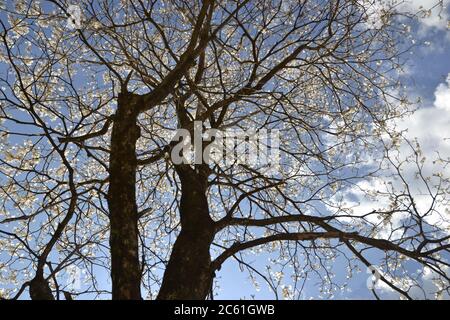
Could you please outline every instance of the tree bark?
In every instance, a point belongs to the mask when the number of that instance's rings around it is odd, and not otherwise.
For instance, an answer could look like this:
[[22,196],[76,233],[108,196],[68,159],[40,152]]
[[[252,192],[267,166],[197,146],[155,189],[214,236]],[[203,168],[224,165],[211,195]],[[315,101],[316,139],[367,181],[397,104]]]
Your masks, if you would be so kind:
[[30,281],[29,286],[29,290],[30,298],[33,300],[55,300],[51,290],[49,284],[44,278],[42,270],[41,270],[36,273],[36,274],[34,278]]
[[141,283],[141,271],[139,259],[138,226],[138,219],[136,199],[136,170],[137,166],[136,149],[136,142],[140,135],[140,130],[137,124],[137,96],[130,93],[120,93],[118,101],[118,105],[113,124],[111,140],[109,171],[109,178],[108,203],[110,218],[110,239],[111,261],[112,295],[112,299],[141,299],[140,287]]
[[215,232],[214,227],[214,223],[210,216],[206,194],[207,182],[207,175],[197,172],[188,165],[182,165],[177,167],[177,172],[181,181],[181,191],[180,208],[181,230],[174,244],[170,258],[164,274],[163,281],[157,299],[166,300],[176,300],[180,299],[201,300],[205,299],[210,291],[214,275],[211,265],[210,246],[213,240]]

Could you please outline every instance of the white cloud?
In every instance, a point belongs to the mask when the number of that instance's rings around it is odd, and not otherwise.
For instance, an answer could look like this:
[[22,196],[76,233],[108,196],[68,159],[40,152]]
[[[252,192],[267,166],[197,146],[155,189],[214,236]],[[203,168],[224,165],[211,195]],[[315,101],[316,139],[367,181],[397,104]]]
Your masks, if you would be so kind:
[[[427,299],[450,300],[450,296],[449,292],[445,290],[446,286],[444,279],[427,267],[417,270],[418,277],[415,282],[408,278],[393,279],[388,276],[384,275],[386,279],[387,279],[397,287],[407,292],[412,299]],[[383,299],[388,299],[395,300],[400,298],[400,294],[395,291],[384,282],[379,280],[374,288],[381,294]],[[443,267],[444,272],[449,275],[449,267]]]
[[361,4],[366,8],[368,16],[368,25],[377,28],[381,26],[384,13],[383,14],[383,9],[390,8],[396,8],[400,13],[416,15],[419,19],[421,29],[420,32],[423,36],[429,28],[435,28],[443,30],[447,29],[449,25],[449,17],[448,8],[450,5],[450,0],[399,0],[387,1],[361,0]]
[[[433,192],[432,184],[440,178],[433,175],[439,173],[450,179],[449,166],[436,160],[440,159],[450,159],[450,73],[447,80],[435,89],[435,100],[431,106],[424,105],[411,115],[394,123],[397,130],[404,130],[404,136],[409,142],[417,141],[423,156],[426,160],[423,164],[422,169],[423,176],[430,178],[430,185]],[[401,180],[392,178],[396,174],[393,167],[390,167],[376,178],[362,180],[344,192],[330,199],[332,203],[337,203],[343,198],[347,207],[351,207],[354,216],[362,216],[375,210],[384,211],[390,204],[389,196],[392,192],[392,188],[403,191],[404,186]],[[399,163],[403,162],[401,169],[402,175],[408,184],[409,190],[414,197],[416,206],[420,212],[425,213],[433,206],[435,210],[424,218],[430,225],[437,225],[442,229],[450,230],[450,217],[448,213],[449,199],[450,195],[446,195],[442,202],[434,202],[427,189],[426,185],[423,181],[416,179],[417,165],[411,158],[414,152],[409,144],[405,142],[400,146],[396,156],[395,162]],[[401,230],[394,231],[400,226],[409,213],[400,212],[391,215],[389,222],[378,229],[376,237],[393,240],[402,235]],[[365,217],[368,222],[375,224],[381,222],[376,214]],[[350,218],[342,218],[342,221],[351,222]],[[443,220],[443,214],[447,218]]]
[[450,112],[450,73],[447,78],[447,80],[446,84],[440,84],[437,88],[435,94],[436,99],[435,102],[435,106],[439,109],[444,110]]
[[[414,197],[416,206],[421,213],[425,213],[434,205],[434,210],[424,218],[429,224],[438,226],[442,229],[450,230],[449,199],[450,195],[445,193],[435,202],[427,188],[430,187],[432,193],[436,192],[435,186],[441,178],[450,178],[450,172],[448,164],[438,161],[441,159],[450,159],[450,73],[445,83],[439,84],[435,91],[435,99],[431,106],[425,105],[421,106],[417,111],[408,117],[396,122],[396,126],[398,130],[405,130],[404,137],[411,142],[416,149],[416,141],[421,148],[412,150],[411,145],[405,142],[401,144],[396,160],[397,164],[403,162],[401,169],[402,175],[408,184],[409,190]],[[422,179],[416,179],[418,171],[417,164],[411,160],[414,152],[420,150],[420,157],[425,160],[421,164],[421,172],[425,179],[428,179],[428,187]],[[394,187],[400,188],[400,181],[392,180],[391,182]],[[384,181],[390,180],[385,178],[382,177],[378,178]],[[379,186],[375,186],[375,190],[380,190]],[[397,220],[398,224],[402,221]],[[444,185],[443,188],[448,187]]]
[[[394,123],[399,130],[407,130],[404,136],[409,140],[417,140],[421,147],[422,155],[427,159],[423,164],[422,170],[425,177],[430,177],[430,184],[433,192],[433,183],[440,178],[433,177],[433,173],[441,173],[446,177],[450,177],[450,169],[439,162],[435,162],[439,157],[450,160],[450,73],[446,82],[436,86],[433,103],[423,106],[410,116]],[[395,173],[391,167],[378,177],[373,179],[365,179],[346,191],[342,194],[348,206],[353,208],[353,215],[360,216],[376,210],[381,210],[388,207],[390,202],[389,197],[380,195],[367,196],[377,191],[384,192],[393,187],[398,190],[402,188],[401,182],[390,177],[389,173]],[[421,267],[412,278],[404,276],[398,279],[391,279],[396,286],[408,291],[411,297],[415,299],[450,299],[448,292],[442,290],[445,286],[445,281],[429,269]],[[416,206],[421,214],[427,212],[434,200],[429,194],[424,183],[416,179],[417,165],[412,162],[405,162],[401,168],[402,175],[408,183],[409,190],[414,197]],[[429,225],[439,226],[441,230],[450,232],[450,206],[450,195],[446,194],[446,200],[433,205],[435,210],[424,218]],[[401,230],[395,231],[410,213],[393,214],[388,224],[382,225],[377,230],[375,237],[380,238],[394,240],[402,235]],[[401,296],[386,284],[380,281],[376,288],[379,294],[385,299],[397,299]],[[405,142],[400,147],[396,155],[397,164],[414,155],[410,145]],[[382,221],[375,215],[367,216],[366,220],[371,223],[378,223]],[[448,273],[449,269],[443,266],[442,270]],[[338,196],[330,201],[339,201]],[[350,222],[350,219],[341,219],[346,222]],[[411,279],[415,278],[417,282]]]
[[[435,99],[433,105],[429,107],[424,106],[418,110],[408,118],[404,119],[398,123],[399,129],[407,130],[405,137],[410,141],[415,140],[419,143],[423,156],[427,159],[423,164],[423,173],[425,177],[433,177],[433,174],[440,174],[449,179],[450,176],[449,167],[437,160],[441,159],[450,159],[450,73],[446,82],[439,85],[435,91]],[[411,180],[411,189],[417,194],[415,195],[418,208],[424,212],[430,207],[433,199],[424,191],[425,185],[412,182],[417,170],[415,165],[405,166],[404,175]],[[449,221],[443,221],[443,217],[437,213],[433,213],[426,217],[427,222],[434,225],[440,224],[442,228],[449,229],[450,225]],[[436,204],[436,210],[442,214],[445,212],[448,219],[448,203],[443,202]],[[406,158],[411,153],[411,149],[405,144],[400,147],[402,158]],[[448,201],[448,195],[446,197]]]
[[423,12],[428,14],[424,15],[419,15],[420,21],[424,27],[432,27],[440,29],[446,29],[448,26],[449,17],[447,9],[450,4],[450,0],[443,0],[443,8],[435,5],[439,2],[436,0],[406,0],[402,7],[406,10],[412,13]]
[[437,150],[445,158],[450,157],[450,73],[446,82],[439,85],[435,91],[435,99],[432,106],[426,106],[422,107],[409,117],[404,119],[398,123],[399,129],[407,130],[406,137],[411,140],[416,138],[421,146],[425,156],[431,158],[435,158]]

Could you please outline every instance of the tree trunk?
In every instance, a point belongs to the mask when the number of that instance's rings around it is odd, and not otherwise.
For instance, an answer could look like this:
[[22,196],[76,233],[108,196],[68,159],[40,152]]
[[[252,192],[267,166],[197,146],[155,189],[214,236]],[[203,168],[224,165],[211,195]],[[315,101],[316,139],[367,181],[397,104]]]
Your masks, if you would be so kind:
[[42,270],[38,270],[35,276],[30,282],[29,286],[29,290],[30,298],[33,300],[54,300],[54,297],[51,290],[48,282],[44,279],[43,272]]
[[157,298],[164,300],[187,299],[200,300],[205,299],[210,291],[214,275],[211,265],[210,246],[213,240],[215,234],[213,221],[210,216],[206,195],[207,181],[207,176],[198,173],[187,165],[177,166],[177,171],[181,181],[181,195],[180,208],[181,230],[179,235],[174,244],[169,262],[165,271],[161,288]]
[[138,226],[138,218],[136,200],[136,169],[137,165],[136,154],[136,142],[140,135],[140,131],[137,121],[136,105],[137,101],[132,93],[120,93],[118,101],[118,105],[113,124],[111,140],[109,171],[110,177],[108,195],[108,203],[110,218],[110,235],[112,294],[112,299],[141,299],[140,287],[141,283],[141,270],[139,261]]

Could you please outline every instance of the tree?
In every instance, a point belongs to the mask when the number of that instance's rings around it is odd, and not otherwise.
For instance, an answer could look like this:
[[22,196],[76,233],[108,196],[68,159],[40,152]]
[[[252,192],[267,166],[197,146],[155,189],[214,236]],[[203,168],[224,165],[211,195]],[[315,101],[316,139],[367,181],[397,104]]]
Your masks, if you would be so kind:
[[[378,5],[376,1],[186,1],[84,1],[77,12],[64,1],[51,1],[41,4],[31,1],[18,1],[1,14],[2,35],[2,134],[3,144],[0,168],[2,183],[2,244],[10,253],[1,263],[11,272],[4,281],[23,281],[18,292],[9,296],[16,299],[28,288],[32,299],[53,299],[68,291],[60,283],[71,265],[90,270],[88,289],[71,294],[102,293],[96,278],[100,268],[110,270],[113,299],[141,299],[143,287],[150,297],[161,299],[204,299],[213,294],[215,275],[227,259],[234,258],[252,274],[257,273],[277,291],[277,283],[246,261],[245,251],[277,253],[272,264],[292,268],[297,283],[307,270],[319,274],[326,291],[335,287],[326,265],[339,255],[371,267],[365,252],[374,249],[384,254],[385,267],[379,279],[408,299],[410,291],[395,280],[407,258],[434,271],[448,288],[448,233],[442,225],[429,223],[426,217],[437,212],[448,199],[448,178],[438,177],[438,184],[421,176],[434,203],[428,212],[422,213],[400,168],[404,163],[393,157],[391,149],[397,147],[402,135],[392,128],[393,121],[410,111],[396,79],[405,46],[400,39],[410,37],[398,3]],[[265,164],[215,162],[179,163],[172,158],[178,141],[171,140],[170,132],[185,128],[193,138],[195,131],[238,129],[257,132],[278,130],[281,134],[278,170],[267,171]],[[340,198],[361,181],[384,178],[387,188],[370,195],[387,199],[386,206],[362,214],[353,212]],[[403,188],[389,187],[386,166],[394,168]],[[419,176],[421,159],[415,146],[407,163],[416,163]],[[212,145],[213,141],[201,141],[202,148]],[[402,225],[391,222],[401,214]],[[368,164],[368,157],[380,160]],[[414,281],[407,271],[403,275]]]

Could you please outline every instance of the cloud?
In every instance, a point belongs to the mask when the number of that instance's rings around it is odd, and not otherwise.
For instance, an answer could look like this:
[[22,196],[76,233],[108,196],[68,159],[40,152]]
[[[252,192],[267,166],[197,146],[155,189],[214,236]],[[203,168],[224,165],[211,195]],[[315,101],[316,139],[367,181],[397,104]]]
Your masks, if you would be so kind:
[[402,4],[402,9],[412,13],[421,12],[425,13],[419,15],[422,27],[428,28],[447,29],[448,27],[449,15],[447,10],[450,4],[450,0],[443,0],[443,7],[435,5],[439,2],[436,0],[407,0]]
[[376,0],[361,0],[361,4],[367,9],[368,19],[367,23],[371,27],[381,27],[385,9],[393,7],[400,13],[417,15],[420,26],[420,32],[423,36],[430,28],[434,28],[442,30],[448,29],[449,25],[449,17],[448,8],[450,5],[450,0],[395,0],[391,2],[387,2]]
[[[407,130],[404,136],[410,141],[416,140],[419,145],[424,159],[422,171],[425,177],[430,177],[431,181],[437,175],[450,179],[450,176],[448,164],[440,162],[439,159],[450,160],[450,73],[445,83],[439,84],[435,91],[435,99],[432,106],[424,106],[420,108],[413,114],[409,117],[402,120],[398,123],[399,129]],[[424,212],[431,206],[433,200],[428,194],[424,194],[424,185],[414,183],[414,179],[417,169],[415,165],[405,167],[404,175],[411,181],[412,189],[415,195],[418,208]],[[440,203],[436,204],[436,211],[426,217],[427,222],[433,225],[438,225],[450,231],[450,222],[444,218],[450,219],[448,212],[448,193]],[[406,158],[411,152],[411,148],[404,143],[400,148],[402,158]]]
[[[449,165],[438,159],[450,159],[450,73],[446,81],[438,85],[434,94],[434,101],[429,105],[424,104],[415,112],[409,116],[394,122],[392,127],[404,132],[403,137],[407,139],[400,145],[397,151],[391,150],[395,157],[394,161],[398,164],[402,163],[401,168],[402,176],[408,184],[409,191],[414,197],[418,210],[423,213],[429,210],[432,205],[435,209],[424,218],[430,225],[438,225],[442,229],[447,229],[450,233],[450,217],[448,213],[449,195],[436,203],[427,190],[427,185],[421,180],[417,178],[417,163],[413,161],[414,151],[411,145],[415,148],[420,147],[420,154],[425,160],[422,164],[421,170],[424,176],[429,178],[432,191],[432,185],[440,179],[442,174],[445,178],[450,178]],[[401,192],[405,187],[402,181],[394,178],[397,174],[391,165],[387,163],[384,170],[379,176],[362,180],[331,199],[332,203],[336,204],[343,198],[347,207],[351,207],[353,215],[362,216],[375,210],[384,212],[391,204],[390,195],[393,189]],[[392,240],[402,236],[401,230],[393,231],[401,226],[402,222],[410,214],[403,212],[399,212],[391,215],[389,222],[385,224],[377,230],[377,237]],[[377,215],[366,216],[367,221],[374,224],[381,222]],[[351,218],[341,218],[342,221],[351,222]],[[444,213],[447,219],[442,218]]]
[[435,91],[435,99],[433,105],[429,106],[423,106],[409,117],[398,122],[399,129],[403,130],[407,130],[405,136],[410,140],[417,139],[422,148],[422,151],[426,157],[432,158],[436,158],[436,152],[440,153],[441,157],[450,157],[450,73],[445,83],[439,84]]
[[[435,94],[435,99],[436,97],[435,104],[436,108],[440,110],[444,110],[450,112],[450,73],[447,78],[446,84],[440,84],[437,88]],[[450,131],[450,128],[447,129]]]
[[[446,288],[445,280],[430,269],[431,268],[426,267],[425,268],[416,270],[416,279],[415,281],[405,278],[401,278],[393,279],[388,276],[384,275],[387,279],[396,286],[407,292],[411,298],[416,300],[423,299],[450,300],[450,295]],[[400,294],[394,290],[381,280],[379,280],[375,286],[375,288],[381,295],[383,299],[395,300],[400,298]],[[443,271],[449,276],[449,267],[442,267]]]
[[[408,184],[409,190],[414,197],[416,206],[421,215],[429,210],[432,205],[434,209],[423,219],[430,225],[437,226],[444,232],[450,233],[450,201],[448,191],[435,203],[428,192],[427,187],[421,179],[417,179],[417,164],[413,161],[415,154],[416,141],[420,146],[421,156],[427,160],[420,164],[424,177],[429,177],[429,184],[432,193],[435,192],[434,185],[441,178],[435,174],[437,173],[450,179],[450,169],[437,159],[450,159],[450,73],[447,80],[436,87],[434,94],[434,101],[423,105],[413,114],[394,123],[398,130],[405,130],[404,137],[409,141],[415,141],[412,145],[404,141],[395,152],[394,160],[397,165],[402,163],[401,170],[402,176]],[[380,176],[370,179],[364,179],[331,200],[331,202],[338,203],[342,197],[348,207],[352,208],[354,216],[361,216],[376,210],[382,210],[388,208],[391,201],[389,194],[393,188],[401,192],[404,187],[400,179],[394,179],[395,174],[394,167],[387,167]],[[445,281],[429,268],[420,266],[416,272],[405,274],[395,279],[391,279],[386,275],[396,286],[408,291],[411,297],[415,299],[450,299],[449,293],[445,291],[446,285]],[[379,216],[372,215],[365,218],[368,222],[381,225],[373,236],[377,238],[394,240],[404,236],[400,228],[410,214],[401,212],[392,214],[388,223],[384,224]],[[400,295],[394,291],[386,284],[380,281],[376,288],[381,297],[385,299],[399,299]],[[341,221],[351,223],[351,219],[341,217]],[[369,260],[376,264],[375,256],[368,256]],[[443,271],[450,274],[448,267],[442,267]]]
[[[434,101],[431,105],[423,105],[414,113],[409,116],[395,122],[394,126],[397,130],[404,131],[403,136],[406,140],[401,143],[394,159],[396,165],[401,165],[401,175],[408,185],[409,192],[413,195],[417,209],[423,214],[434,208],[423,219],[431,225],[438,226],[443,230],[450,232],[449,194],[445,192],[437,201],[430,195],[429,187],[432,193],[436,192],[436,185],[443,179],[441,187],[443,191],[447,186],[445,180],[450,178],[449,164],[440,160],[450,160],[450,73],[445,83],[439,84],[435,90]],[[400,179],[394,179],[391,175],[396,176],[394,169],[391,165],[384,174],[370,182],[364,181],[358,184],[360,191],[351,191],[359,194],[358,199],[364,212],[360,208],[361,214],[369,212],[371,204],[374,210],[389,206],[389,200],[384,197],[378,195],[374,197],[375,201],[368,199],[365,195],[367,191],[387,191],[392,188],[402,191],[405,187]],[[393,216],[391,220],[391,224],[380,230],[379,236],[385,238],[390,235],[390,231],[400,226],[403,220],[407,215],[399,213]],[[421,168],[421,172],[427,182],[417,177],[418,171],[418,164]],[[419,163],[414,162],[415,152],[419,152]]]

